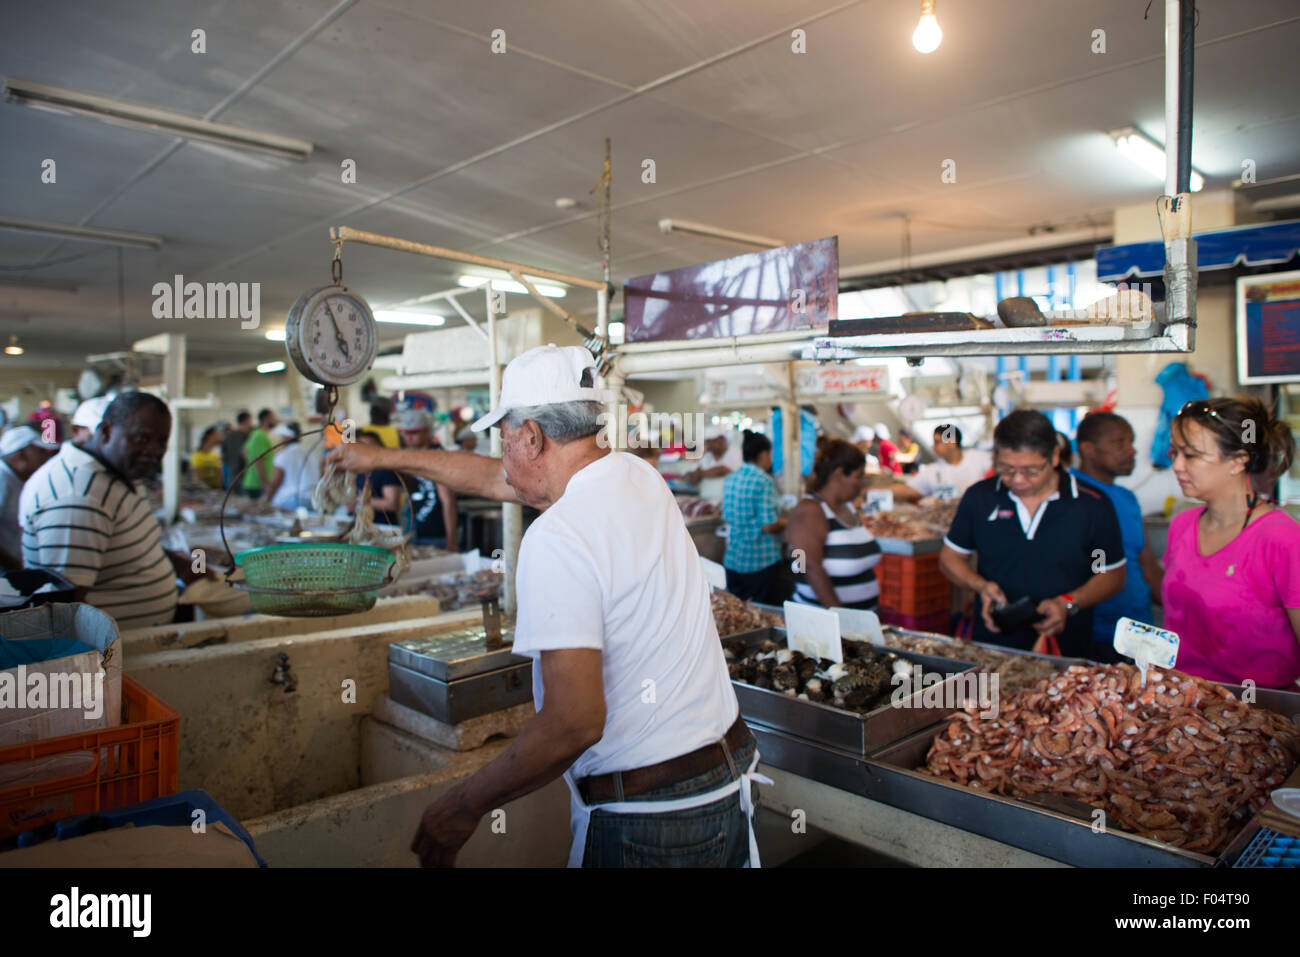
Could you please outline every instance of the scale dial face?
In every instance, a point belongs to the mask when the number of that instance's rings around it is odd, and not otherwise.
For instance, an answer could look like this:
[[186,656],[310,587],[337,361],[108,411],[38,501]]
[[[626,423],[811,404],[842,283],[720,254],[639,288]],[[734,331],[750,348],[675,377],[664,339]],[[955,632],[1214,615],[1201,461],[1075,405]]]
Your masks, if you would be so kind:
[[304,294],[293,305],[286,321],[286,348],[296,368],[307,378],[323,385],[341,386],[351,384],[362,378],[373,363],[377,352],[377,339],[373,312],[360,296],[340,286],[327,286]]

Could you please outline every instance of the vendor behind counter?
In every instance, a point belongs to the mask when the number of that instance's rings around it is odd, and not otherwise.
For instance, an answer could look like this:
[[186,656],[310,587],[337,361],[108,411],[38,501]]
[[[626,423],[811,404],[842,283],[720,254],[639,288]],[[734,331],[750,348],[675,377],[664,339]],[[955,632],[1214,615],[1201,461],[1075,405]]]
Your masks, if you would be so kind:
[[[939,557],[942,571],[953,583],[976,591],[978,607],[972,638],[1024,650],[1032,649],[1041,637],[1055,636],[1061,655],[1094,658],[1092,639],[1092,608],[1124,588],[1126,559],[1116,512],[1104,494],[1061,469],[1060,449],[1052,422],[1040,412],[1021,408],[1004,417],[994,432],[994,476],[973,484],[963,496]],[[991,615],[994,607],[1029,598],[1039,618],[1035,624],[1010,632],[1000,629]],[[970,556],[977,556],[978,573],[971,567]]]

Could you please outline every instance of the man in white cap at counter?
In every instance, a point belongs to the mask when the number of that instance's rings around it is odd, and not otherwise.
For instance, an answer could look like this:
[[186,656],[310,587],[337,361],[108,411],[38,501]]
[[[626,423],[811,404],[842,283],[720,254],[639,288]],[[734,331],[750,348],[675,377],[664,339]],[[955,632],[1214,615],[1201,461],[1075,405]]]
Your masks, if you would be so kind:
[[57,441],[46,441],[43,432],[30,424],[12,426],[0,436],[0,569],[13,570],[22,568],[22,531],[19,524],[19,502],[24,483],[50,458],[58,451],[60,446]]
[[739,468],[744,464],[741,450],[738,445],[732,445],[725,430],[717,426],[712,426],[705,430],[705,450],[698,467],[689,477],[698,484],[698,498],[713,501],[721,501],[724,481],[726,476]]
[[536,716],[503,754],[426,809],[412,848],[426,865],[449,865],[487,813],[564,775],[572,795],[570,866],[741,866],[758,863],[752,823],[756,742],[741,718],[711,614],[708,584],[672,493],[654,469],[601,435],[604,394],[594,388],[593,356],[583,348],[547,346],[524,352],[505,369],[499,406],[473,424],[477,432],[497,424],[502,433],[503,460],[449,451],[387,450],[348,443],[329,457],[351,473],[387,467],[425,476],[463,493],[529,505],[542,511],[523,536],[516,575],[518,612],[513,651],[532,658]]

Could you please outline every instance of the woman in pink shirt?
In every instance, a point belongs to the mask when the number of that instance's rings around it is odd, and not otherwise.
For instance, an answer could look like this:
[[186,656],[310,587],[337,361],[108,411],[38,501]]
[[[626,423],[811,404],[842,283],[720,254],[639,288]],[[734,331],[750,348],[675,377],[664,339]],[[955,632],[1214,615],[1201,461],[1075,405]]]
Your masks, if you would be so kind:
[[1237,685],[1248,679],[1260,687],[1288,688],[1300,677],[1300,522],[1263,500],[1257,489],[1271,489],[1276,477],[1290,467],[1295,445],[1287,425],[1275,418],[1263,403],[1252,397],[1194,400],[1186,404],[1171,425],[1173,471],[1185,496],[1206,502],[1206,506],[1182,512],[1171,522],[1162,591],[1166,626],[1181,636],[1176,669],[1215,681]]

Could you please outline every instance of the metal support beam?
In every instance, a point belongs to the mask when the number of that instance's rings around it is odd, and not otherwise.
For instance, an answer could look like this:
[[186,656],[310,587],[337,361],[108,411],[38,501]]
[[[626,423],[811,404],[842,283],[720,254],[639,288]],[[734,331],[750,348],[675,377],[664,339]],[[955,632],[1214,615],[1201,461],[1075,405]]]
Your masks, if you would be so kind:
[[603,282],[556,271],[537,268],[509,261],[467,253],[445,247],[411,241],[343,226],[330,229],[332,239],[364,244],[496,269],[509,273],[513,271],[526,271],[529,275],[594,290],[606,288]]

